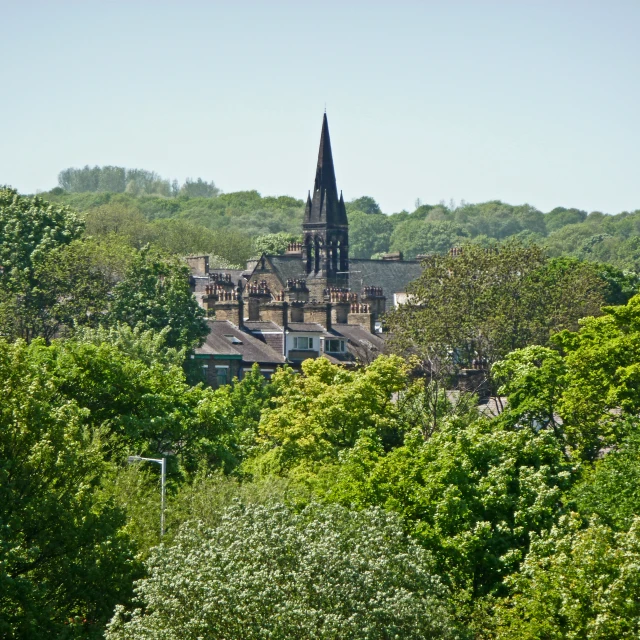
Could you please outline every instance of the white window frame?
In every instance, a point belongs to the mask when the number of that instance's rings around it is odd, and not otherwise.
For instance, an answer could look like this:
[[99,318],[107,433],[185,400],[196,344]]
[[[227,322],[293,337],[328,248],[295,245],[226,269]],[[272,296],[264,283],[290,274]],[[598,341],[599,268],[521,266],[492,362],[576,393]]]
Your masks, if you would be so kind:
[[[310,351],[314,350],[314,338],[307,336],[294,336],[294,350],[306,351]],[[301,340],[307,341],[307,346],[303,347],[299,346]]]

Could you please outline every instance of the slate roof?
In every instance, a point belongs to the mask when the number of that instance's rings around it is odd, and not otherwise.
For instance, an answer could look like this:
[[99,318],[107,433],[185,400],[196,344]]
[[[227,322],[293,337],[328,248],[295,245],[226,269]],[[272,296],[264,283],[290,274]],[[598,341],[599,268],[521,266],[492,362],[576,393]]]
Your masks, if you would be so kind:
[[272,264],[284,285],[288,279],[309,279],[305,271],[303,262],[300,255],[283,255],[281,256],[269,255],[268,258]]
[[334,324],[333,326],[334,330],[342,335],[356,345],[371,350],[375,350],[379,352],[383,351],[385,344],[385,340],[379,335],[371,333],[360,325]]
[[[207,320],[210,331],[202,347],[196,349],[196,353],[203,354],[219,353],[224,354],[241,354],[243,362],[252,363],[256,362],[260,363],[281,364],[285,362],[284,356],[267,344],[249,333],[240,329],[228,321]],[[232,336],[239,340],[239,343],[232,343],[224,336]]]
[[255,338],[268,345],[274,350],[279,353],[283,353],[284,349],[283,336],[283,329],[273,322],[267,321],[248,321],[244,323],[244,328],[250,332]]
[[418,278],[422,273],[422,265],[417,261],[389,261],[365,259],[350,259],[350,284],[351,290],[361,293],[364,286],[375,286],[382,287],[386,300],[386,310],[393,308],[393,294],[405,291],[408,284]]
[[[373,286],[382,287],[386,298],[386,309],[390,310],[393,306],[393,294],[405,291],[408,284],[418,278],[422,272],[421,262],[404,260],[398,261],[390,260],[350,259],[350,286],[351,290],[360,294],[365,286]],[[306,278],[309,282],[314,276],[305,274],[302,261],[299,256],[285,256],[268,256],[274,268],[282,282],[286,283],[287,279]]]
[[329,335],[326,331],[323,326],[317,323],[293,322],[288,324],[288,329],[293,332],[320,333],[324,334]]
[[271,321],[245,321],[244,325],[248,330],[252,332],[263,331],[271,331],[275,332],[277,331],[281,332],[283,328]]
[[230,342],[224,337],[210,332],[205,341],[201,347],[196,348],[195,353],[200,354],[213,355],[217,354],[226,355],[238,355],[241,353],[234,348]]

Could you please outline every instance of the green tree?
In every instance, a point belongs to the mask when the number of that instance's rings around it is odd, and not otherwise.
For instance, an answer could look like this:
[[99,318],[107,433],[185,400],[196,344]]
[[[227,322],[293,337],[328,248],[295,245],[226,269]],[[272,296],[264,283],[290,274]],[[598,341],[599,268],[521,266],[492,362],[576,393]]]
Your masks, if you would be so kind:
[[495,421],[474,418],[471,414],[442,421],[438,429],[426,440],[418,428],[405,436],[405,444],[386,453],[379,438],[371,431],[363,431],[354,447],[343,455],[341,462],[324,490],[324,499],[361,507],[375,505],[400,514],[411,534],[435,556],[438,573],[447,579],[458,594],[463,618],[471,597],[475,598],[490,593],[504,593],[503,578],[517,570],[528,548],[530,533],[544,531],[556,521],[563,493],[570,483],[572,467],[566,460],[559,442],[548,431],[513,430]]
[[188,268],[176,260],[165,259],[146,247],[136,256],[124,277],[113,289],[107,320],[107,324],[125,323],[132,327],[139,325],[144,329],[162,330],[168,327],[167,344],[171,347],[191,349],[201,344],[208,331],[203,312],[190,292]]
[[349,214],[350,250],[350,255],[355,258],[369,258],[375,254],[388,252],[393,226],[388,217],[383,214],[364,213],[357,210]]
[[286,251],[289,244],[302,241],[299,235],[281,232],[279,233],[262,235],[257,237],[254,242],[254,247],[256,255],[260,255],[264,253],[271,255],[283,255]]
[[494,367],[494,374],[502,384],[501,393],[507,395],[509,408],[504,418],[515,424],[529,423],[532,427],[550,426],[575,455],[591,460],[595,459],[603,448],[615,444],[627,434],[628,417],[636,415],[640,407],[640,296],[636,295],[626,305],[603,308],[604,316],[583,318],[578,332],[562,331],[551,340],[560,350],[560,355],[550,349],[531,348],[515,351]]
[[431,383],[443,385],[461,368],[480,365],[486,369],[513,350],[528,344],[547,344],[551,335],[563,328],[575,329],[581,317],[599,313],[603,298],[604,283],[592,267],[572,264],[571,269],[562,264],[547,261],[540,247],[509,244],[499,248],[487,249],[472,245],[465,246],[458,255],[431,256],[423,261],[424,270],[421,276],[407,288],[408,301],[386,317],[398,351],[415,355]]
[[284,473],[298,465],[302,469],[337,460],[340,452],[353,446],[361,429],[374,428],[388,445],[399,442],[400,436],[399,408],[392,400],[394,395],[406,386],[408,376],[400,358],[380,356],[364,370],[348,371],[324,359],[306,360],[302,365],[302,375],[297,375],[290,369],[281,369],[272,376],[273,408],[264,411],[259,426],[260,456],[249,465],[248,469]]
[[362,197],[354,199],[346,204],[346,209],[351,221],[351,214],[355,211],[362,212],[368,214],[382,214],[380,207],[373,197],[367,196],[362,196]]
[[401,251],[408,258],[414,258],[418,255],[433,254],[444,254],[451,248],[464,244],[469,234],[462,226],[450,220],[426,220],[412,219],[399,224],[394,230],[391,236],[390,243],[390,251]]
[[570,638],[578,640],[631,640],[640,634],[640,570],[640,519],[636,519],[629,531],[616,533],[595,519],[586,528],[582,528],[579,516],[565,516],[548,534],[534,536],[529,553],[520,572],[509,580],[513,594],[495,611],[497,621],[495,637],[500,639],[551,640]]
[[42,347],[37,341],[28,346],[22,340],[10,345],[0,340],[0,388],[3,400],[0,410],[0,635],[5,638],[80,637],[102,637],[102,627],[111,615],[115,604],[129,598],[132,580],[137,571],[131,543],[120,530],[124,523],[123,513],[111,504],[100,500],[96,490],[106,469],[100,432],[86,429],[84,411],[70,398],[61,399],[47,369],[37,355]]
[[215,185],[213,181],[207,182],[198,177],[196,181],[188,177],[180,189],[180,195],[181,195],[191,198],[214,198],[221,192]]
[[149,576],[136,584],[141,607],[129,612],[120,607],[106,632],[109,640],[165,637],[215,639],[220,638],[249,640],[267,637],[278,639],[298,637],[330,639],[437,638],[459,637],[449,615],[445,590],[433,572],[428,554],[404,535],[397,518],[376,509],[353,513],[336,506],[324,508],[312,505],[299,515],[281,504],[268,508],[237,505],[227,510],[220,526],[210,529],[195,525],[185,526],[171,545],[157,547],[148,561]]
[[587,216],[586,212],[575,208],[567,209],[563,207],[557,207],[544,216],[544,221],[548,232],[552,232],[565,226],[583,222]]
[[570,493],[570,498],[575,502],[578,512],[586,516],[598,516],[602,522],[616,530],[627,530],[635,517],[640,513],[640,429],[637,423],[637,418],[630,418],[630,424],[624,429],[629,433],[614,448],[601,458],[588,465],[583,465],[582,477]]
[[51,252],[68,245],[82,233],[83,224],[80,218],[68,208],[50,204],[38,197],[30,198],[20,196],[15,190],[3,188],[0,193],[0,323],[2,333],[9,338],[19,337],[29,340],[43,333],[49,337],[55,329],[55,320],[52,327],[45,317],[52,302],[43,271]]

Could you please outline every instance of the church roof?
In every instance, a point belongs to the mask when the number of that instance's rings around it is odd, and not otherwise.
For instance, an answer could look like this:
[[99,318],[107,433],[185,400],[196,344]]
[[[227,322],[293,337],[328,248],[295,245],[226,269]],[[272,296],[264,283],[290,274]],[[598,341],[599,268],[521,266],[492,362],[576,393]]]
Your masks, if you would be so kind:
[[[393,305],[393,294],[405,291],[408,284],[418,278],[422,272],[421,264],[417,261],[391,260],[351,259],[350,266],[349,286],[352,291],[362,294],[363,288],[367,286],[382,287],[386,300],[386,309],[390,310]],[[310,278],[303,273],[303,265],[299,256],[268,256],[278,276],[284,285],[288,279]]]
[[390,310],[393,306],[393,294],[405,291],[408,284],[417,279],[422,273],[423,269],[419,261],[390,260],[350,259],[349,264],[350,275],[349,280],[350,289],[361,294],[364,287],[369,286],[382,287],[386,300],[386,311]]

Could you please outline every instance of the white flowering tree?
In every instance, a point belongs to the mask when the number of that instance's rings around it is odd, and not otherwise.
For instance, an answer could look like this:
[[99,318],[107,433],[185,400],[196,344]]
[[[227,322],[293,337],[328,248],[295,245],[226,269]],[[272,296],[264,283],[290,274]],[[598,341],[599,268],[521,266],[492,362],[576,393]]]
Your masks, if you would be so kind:
[[339,506],[322,507],[314,505],[297,514],[284,505],[247,507],[237,504],[227,509],[219,526],[211,530],[197,524],[185,525],[170,546],[159,545],[148,560],[148,577],[137,582],[138,607],[130,612],[119,606],[107,632],[108,640],[141,639],[251,639],[318,638],[327,639],[458,638],[449,614],[445,588],[431,570],[432,563],[428,553],[404,535],[398,517],[378,509],[353,512]]

